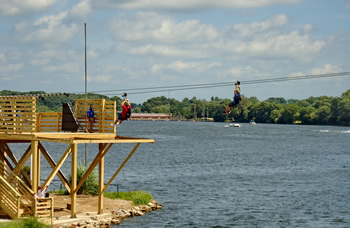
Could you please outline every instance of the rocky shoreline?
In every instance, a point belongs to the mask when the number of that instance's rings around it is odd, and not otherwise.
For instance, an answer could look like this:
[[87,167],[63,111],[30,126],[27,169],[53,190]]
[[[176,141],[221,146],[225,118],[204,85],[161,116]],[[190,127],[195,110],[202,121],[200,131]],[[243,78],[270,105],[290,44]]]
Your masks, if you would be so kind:
[[58,228],[64,227],[79,228],[87,228],[100,227],[98,228],[107,227],[111,227],[111,225],[117,225],[121,223],[121,221],[134,216],[143,216],[145,213],[161,209],[163,205],[159,205],[157,201],[153,200],[147,205],[135,206],[129,209],[119,209],[111,210],[111,212],[109,215],[101,217],[97,216],[92,216],[87,219],[78,222],[74,222],[71,224],[67,226],[67,224],[55,225],[54,226],[54,227]]

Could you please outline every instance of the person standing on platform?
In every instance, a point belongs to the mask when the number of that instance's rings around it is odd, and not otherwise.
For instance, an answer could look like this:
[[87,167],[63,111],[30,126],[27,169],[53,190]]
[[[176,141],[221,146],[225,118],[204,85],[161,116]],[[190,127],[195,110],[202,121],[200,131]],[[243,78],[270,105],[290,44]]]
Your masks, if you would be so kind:
[[94,112],[92,104],[90,104],[90,107],[88,111],[87,110],[88,126],[88,131],[91,133],[93,133],[93,125],[95,121]]

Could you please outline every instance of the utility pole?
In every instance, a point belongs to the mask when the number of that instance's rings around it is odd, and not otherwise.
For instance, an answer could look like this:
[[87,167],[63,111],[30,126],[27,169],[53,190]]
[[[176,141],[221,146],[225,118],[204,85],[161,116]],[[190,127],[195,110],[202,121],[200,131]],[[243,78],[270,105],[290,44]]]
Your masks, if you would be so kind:
[[[84,27],[85,39],[85,98],[87,101],[87,61],[86,46],[86,23],[84,23]],[[87,145],[85,142],[85,167],[87,167]]]

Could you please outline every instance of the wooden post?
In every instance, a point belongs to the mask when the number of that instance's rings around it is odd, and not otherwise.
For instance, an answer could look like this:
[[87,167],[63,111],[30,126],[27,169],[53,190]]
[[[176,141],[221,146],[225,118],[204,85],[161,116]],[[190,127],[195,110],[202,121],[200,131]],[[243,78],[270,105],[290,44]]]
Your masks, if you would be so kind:
[[103,99],[101,100],[100,111],[100,118],[99,129],[99,133],[105,133],[105,114],[106,104],[105,99]]
[[31,140],[31,155],[32,153],[31,160],[31,172],[32,186],[32,190],[35,192],[37,192],[38,186],[38,141],[33,140],[32,142]]
[[36,149],[37,153],[37,175],[38,187],[41,186],[40,183],[40,170],[41,156],[38,144],[39,142],[40,141],[36,141],[37,143]]
[[[103,156],[100,161],[99,164],[99,188],[98,205],[98,214],[103,214],[103,203],[104,199],[103,195],[104,181],[104,156]],[[103,148],[103,144],[99,143],[99,153],[102,153]]]
[[72,181],[71,186],[71,218],[76,218],[76,202],[77,194],[74,190],[76,189],[77,183],[77,144],[75,143],[71,145],[72,151],[72,164],[71,177]]

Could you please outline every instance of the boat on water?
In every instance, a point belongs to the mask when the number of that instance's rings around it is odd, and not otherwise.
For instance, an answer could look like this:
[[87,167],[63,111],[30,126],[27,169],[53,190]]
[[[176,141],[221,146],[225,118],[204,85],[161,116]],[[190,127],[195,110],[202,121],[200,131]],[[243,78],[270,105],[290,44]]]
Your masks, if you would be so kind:
[[252,119],[249,123],[252,125],[256,125],[256,122],[253,120]]
[[232,123],[228,125],[225,125],[225,127],[240,127],[240,124],[236,123]]

